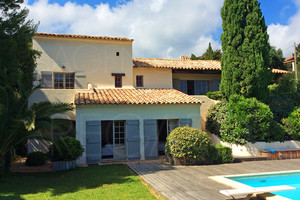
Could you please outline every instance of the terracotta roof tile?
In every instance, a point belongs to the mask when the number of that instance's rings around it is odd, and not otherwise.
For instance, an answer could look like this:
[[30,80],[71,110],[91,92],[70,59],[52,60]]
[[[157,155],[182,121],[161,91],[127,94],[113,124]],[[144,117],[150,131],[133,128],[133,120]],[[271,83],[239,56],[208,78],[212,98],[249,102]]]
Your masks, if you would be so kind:
[[163,59],[143,58],[133,58],[134,67],[139,68],[137,67],[157,68],[178,69],[202,70],[220,70],[221,68],[221,63],[220,61],[210,60],[200,60],[180,59]]
[[64,38],[73,38],[88,39],[105,40],[123,41],[127,41],[131,42],[134,40],[132,39],[131,39],[123,37],[117,37],[99,36],[93,36],[83,35],[67,34],[63,34],[45,33],[36,33],[35,36],[46,37]]
[[[135,68],[155,68],[176,69],[197,70],[213,70],[220,71],[221,69],[221,63],[220,61],[212,60],[200,60],[180,59],[167,59],[147,58],[133,58],[134,69]],[[277,69],[273,69],[272,72],[282,74],[286,73],[290,73],[289,71]]]
[[75,104],[79,105],[92,104],[195,104],[202,103],[202,101],[174,89],[95,89],[94,92],[80,92],[76,94],[75,99]]
[[272,72],[278,74],[285,74],[292,73],[290,71],[278,69],[272,69]]

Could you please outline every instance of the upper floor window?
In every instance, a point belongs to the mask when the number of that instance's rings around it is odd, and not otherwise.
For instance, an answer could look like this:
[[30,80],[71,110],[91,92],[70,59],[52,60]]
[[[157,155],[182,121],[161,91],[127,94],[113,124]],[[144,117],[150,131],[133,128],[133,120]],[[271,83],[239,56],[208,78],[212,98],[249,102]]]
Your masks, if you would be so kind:
[[54,73],[54,89],[74,89],[74,73]]
[[115,87],[118,88],[122,88],[122,76],[115,76]]
[[143,81],[143,76],[139,75],[137,76],[136,77],[136,86],[139,87],[143,87],[144,86]]
[[125,73],[112,73],[112,76],[114,76],[115,82],[115,88],[122,88],[122,77],[125,76]]

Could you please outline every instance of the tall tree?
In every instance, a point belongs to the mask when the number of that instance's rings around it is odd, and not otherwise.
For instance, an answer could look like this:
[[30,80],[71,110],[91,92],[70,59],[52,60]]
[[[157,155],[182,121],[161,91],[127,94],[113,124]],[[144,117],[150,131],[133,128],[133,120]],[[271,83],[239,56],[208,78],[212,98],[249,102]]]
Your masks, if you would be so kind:
[[24,9],[20,9],[20,4],[24,1],[20,0],[0,0],[0,84],[0,175],[10,163],[10,153],[16,145],[27,141],[28,138],[46,137],[41,133],[50,125],[52,114],[61,113],[74,109],[71,105],[59,103],[60,104],[52,104],[49,102],[41,102],[36,104],[29,108],[27,106],[29,97],[33,91],[33,82],[35,79],[34,72],[36,65],[35,59],[40,54],[32,48],[32,39],[37,27],[32,21],[25,20],[28,14],[28,10]]
[[215,52],[212,48],[211,43],[210,42],[208,48],[204,54],[201,55],[203,56],[197,57],[193,54],[191,54],[191,60],[220,60],[222,56],[221,50],[219,49],[218,48]]
[[270,63],[269,54],[270,50],[269,37],[267,33],[267,27],[258,2],[257,0],[225,0],[221,12],[223,32],[221,37],[223,54],[221,59],[222,71],[222,78],[220,88],[223,96],[228,99],[233,94],[238,94],[247,97],[255,97],[259,100],[266,102],[268,98],[268,86],[272,78],[270,67]]

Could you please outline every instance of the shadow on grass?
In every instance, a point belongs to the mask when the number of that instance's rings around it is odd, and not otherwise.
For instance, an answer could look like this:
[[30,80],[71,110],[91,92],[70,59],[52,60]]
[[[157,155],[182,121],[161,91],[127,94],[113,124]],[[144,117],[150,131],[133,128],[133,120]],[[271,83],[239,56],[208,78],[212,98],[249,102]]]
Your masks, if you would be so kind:
[[106,185],[128,183],[133,181],[131,176],[135,176],[135,174],[131,171],[124,165],[108,165],[106,166],[90,166],[86,168],[78,168],[74,170],[65,172],[55,173],[41,173],[19,174],[11,174],[0,177],[0,199],[9,200],[19,200],[24,199],[21,195],[26,195],[49,192],[50,191],[52,196],[57,196],[62,195],[68,193],[73,193],[83,189],[93,189],[98,188],[106,184]]

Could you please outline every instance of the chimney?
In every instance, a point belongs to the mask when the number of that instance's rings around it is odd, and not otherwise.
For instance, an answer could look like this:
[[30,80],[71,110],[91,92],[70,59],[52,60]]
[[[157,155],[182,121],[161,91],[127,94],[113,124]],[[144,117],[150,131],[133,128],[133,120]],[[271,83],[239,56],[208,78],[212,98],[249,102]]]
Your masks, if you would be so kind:
[[180,60],[190,60],[190,57],[188,56],[180,56]]

